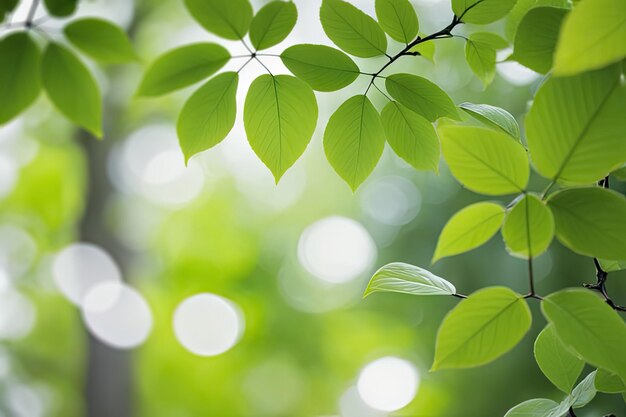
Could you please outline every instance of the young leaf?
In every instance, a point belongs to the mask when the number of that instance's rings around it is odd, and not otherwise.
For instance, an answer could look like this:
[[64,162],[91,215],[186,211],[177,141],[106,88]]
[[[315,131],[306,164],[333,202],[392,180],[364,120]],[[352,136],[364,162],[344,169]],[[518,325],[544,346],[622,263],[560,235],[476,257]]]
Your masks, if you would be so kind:
[[449,126],[441,126],[438,130],[444,155],[452,173],[465,187],[476,192],[488,195],[502,195],[522,192],[528,183],[529,173],[529,166],[526,152],[521,144],[511,139],[509,135],[493,130],[480,127],[466,126]]
[[340,0],[323,0],[320,12],[320,19],[325,33],[339,48],[352,55],[364,58],[385,55],[387,47],[387,39],[383,31],[376,21],[356,7],[346,1]]
[[558,75],[572,75],[606,66],[620,60],[626,56],[626,8],[623,0],[592,0],[579,3],[564,21],[556,50],[554,68],[554,73]]
[[581,408],[588,404],[595,396],[597,392],[595,386],[595,379],[597,371],[593,371],[582,381],[575,387],[571,394],[574,400],[574,401],[571,407],[574,408]]
[[394,74],[386,78],[385,85],[390,95],[400,103],[415,112],[423,116],[430,121],[434,121],[441,117],[450,117],[458,120],[459,116],[457,108],[449,96],[440,88],[435,84],[425,78],[410,74]]
[[318,111],[315,96],[308,84],[294,77],[285,75],[274,76],[266,74],[257,78],[251,85],[248,91],[244,107],[244,124],[249,143],[254,151],[261,160],[272,172],[277,182],[289,167],[291,167],[304,151],[310,141],[316,126]]
[[143,96],[158,96],[191,85],[208,77],[224,66],[230,58],[230,54],[223,46],[213,43],[196,43],[174,49],[157,58],[155,62],[149,66],[144,75],[137,94]]
[[130,41],[124,31],[114,24],[105,20],[94,18],[85,18],[73,21],[64,27],[64,34],[72,44],[86,54],[102,63],[109,64],[122,63],[137,60],[137,56]]
[[390,37],[399,42],[408,44],[416,38],[419,30],[419,22],[414,8],[408,0],[376,0],[375,5],[376,14],[382,28]]
[[252,7],[248,0],[185,0],[186,7],[194,19],[208,31],[216,35],[226,39],[235,40],[243,39],[250,27],[253,15]]
[[507,47],[507,42],[496,34],[487,32],[478,32],[470,34],[465,46],[465,56],[469,66],[476,76],[482,81],[485,89],[493,80],[496,72],[496,51]]
[[438,138],[434,128],[430,122],[418,114],[410,110],[397,102],[391,102],[386,105],[381,114],[381,119],[388,142],[397,155],[401,157],[415,168],[419,170],[429,170],[438,171],[438,166],[440,155],[440,147]]
[[563,8],[549,7],[537,7],[529,11],[524,17],[519,25],[515,36],[514,45],[514,50],[512,59],[529,68],[542,74],[546,74],[552,68],[553,60],[553,55],[555,50],[560,28],[563,20],[569,11]]
[[555,417],[550,413],[559,405],[555,402],[548,399],[531,399],[517,405],[509,410],[504,417]]
[[567,394],[569,394],[574,386],[585,364],[585,363],[569,350],[557,336],[552,326],[548,324],[542,331],[537,338],[534,345],[534,356],[539,367],[546,377],[559,389]]
[[44,4],[47,10],[52,16],[59,17],[65,17],[69,16],[75,12],[79,0],[44,0]]
[[43,54],[41,69],[41,79],[47,95],[59,111],[76,124],[85,128],[99,138],[102,134],[102,103],[99,89],[93,76],[86,67],[69,49],[54,42],[49,42]]
[[294,75],[306,82],[315,90],[320,91],[335,91],[345,87],[353,82],[359,76],[359,68],[350,57],[338,50],[324,45],[301,44],[292,46],[283,51],[280,56],[283,63]]
[[453,284],[442,278],[433,274],[427,270],[409,264],[396,262],[388,264],[379,269],[372,277],[364,294],[365,297],[375,292],[393,292],[417,295],[453,295],[457,292]]
[[515,204],[513,208],[507,213],[502,230],[502,235],[508,251],[514,256],[520,257],[525,259],[537,257],[547,250],[554,236],[555,231],[554,218],[549,208],[538,198],[535,195],[527,194]]
[[503,132],[508,134],[516,140],[520,141],[520,131],[519,126],[515,118],[508,112],[504,109],[486,104],[475,104],[466,102],[460,104],[459,107],[471,116],[487,125],[495,128]]
[[41,54],[37,45],[27,32],[13,32],[0,41],[0,96],[4,97],[0,101],[0,126],[18,115],[33,103],[41,91],[40,76],[40,69]]
[[452,8],[456,16],[460,18],[462,22],[477,24],[485,24],[493,22],[502,18],[513,8],[517,0],[452,0]]
[[276,0],[267,4],[259,10],[252,20],[250,26],[250,40],[253,46],[258,50],[266,49],[275,45],[283,41],[289,34],[295,26],[297,19],[297,9],[294,3]]
[[622,270],[626,269],[626,260],[614,260],[598,259],[598,261],[605,272],[613,272]]
[[491,362],[512,349],[523,337],[529,329],[531,324],[531,314],[525,299],[506,287],[488,287],[471,294],[468,298],[460,302],[445,318],[439,330],[436,343],[434,363],[431,370],[454,368],[465,368],[478,366]]
[[626,127],[626,120],[623,116],[624,103],[626,99],[626,87],[620,83],[620,68],[618,64],[601,70],[566,78],[551,78],[538,91],[526,120],[527,140],[532,161],[538,172],[545,177],[554,180],[560,180],[573,184],[590,184],[605,176],[612,170],[620,166],[626,159],[626,142],[623,138],[623,132]]
[[[434,58],[436,47],[436,42],[429,41],[427,42],[423,42],[416,45],[412,47],[409,51],[414,53],[417,52],[421,56],[434,63]],[[419,36],[423,37],[428,36],[420,31]]]
[[598,369],[596,374],[595,381],[595,387],[597,391],[605,393],[619,393],[626,392],[626,384],[621,380],[617,374],[607,371],[603,369]]
[[622,380],[626,382],[626,355],[623,354],[623,350],[626,345],[626,325],[616,312],[595,294],[587,290],[581,289],[567,289],[550,295],[542,301],[541,306],[544,316],[553,325],[559,339],[576,351],[585,361],[594,366],[599,367],[618,374]]
[[489,202],[481,202],[467,206],[455,214],[446,224],[441,232],[433,258],[433,263],[442,258],[466,252],[482,245],[495,235],[500,228],[505,215],[505,210],[501,205]]
[[214,146],[223,140],[233,127],[236,116],[236,94],[238,83],[238,74],[234,72],[227,72],[218,75],[203,85],[187,100],[180,114],[177,124],[177,131],[181,148],[186,162],[194,155]]
[[555,220],[557,238],[566,246],[578,253],[588,256],[609,259],[619,259],[626,254],[626,203],[626,198],[618,193],[598,187],[567,189],[553,194],[548,200],[548,205],[552,210]]
[[324,147],[327,159],[339,175],[349,184],[353,191],[367,178],[375,167],[383,152],[385,141],[385,135],[378,112],[368,98],[364,95],[356,95],[344,102],[330,118],[324,133]]

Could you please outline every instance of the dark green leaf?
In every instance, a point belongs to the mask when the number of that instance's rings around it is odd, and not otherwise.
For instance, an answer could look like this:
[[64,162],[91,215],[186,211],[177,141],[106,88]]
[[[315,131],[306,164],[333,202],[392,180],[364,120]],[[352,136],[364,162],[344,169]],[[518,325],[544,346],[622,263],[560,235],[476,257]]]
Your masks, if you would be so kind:
[[441,117],[450,117],[455,119],[459,119],[458,111],[455,105],[448,95],[440,88],[435,84],[425,78],[410,74],[394,74],[386,78],[386,87],[390,95],[400,103],[415,112],[423,116],[430,121],[434,121]]
[[114,24],[105,20],[94,18],[86,18],[73,21],[64,28],[64,32],[69,41],[80,50],[91,57],[103,63],[122,63],[136,60],[137,56],[134,51],[133,47],[128,38],[123,30]]
[[253,10],[248,0],[185,0],[185,5],[194,19],[199,23],[208,31],[223,38],[233,40],[243,39],[250,27],[253,16]]
[[66,17],[74,13],[78,4],[78,0],[44,0],[44,4],[46,8],[50,14],[56,17]]
[[258,50],[266,49],[283,41],[289,35],[296,23],[297,19],[297,9],[293,2],[280,1],[276,0],[269,3],[259,10],[252,20],[250,27],[250,39],[253,46]]
[[598,369],[596,374],[595,381],[595,387],[599,392],[610,393],[619,393],[626,392],[626,385],[620,378],[617,374],[607,371],[603,369]]
[[376,14],[381,26],[388,35],[396,41],[408,44],[417,36],[419,29],[419,22],[415,11],[409,0],[376,0],[375,4]]

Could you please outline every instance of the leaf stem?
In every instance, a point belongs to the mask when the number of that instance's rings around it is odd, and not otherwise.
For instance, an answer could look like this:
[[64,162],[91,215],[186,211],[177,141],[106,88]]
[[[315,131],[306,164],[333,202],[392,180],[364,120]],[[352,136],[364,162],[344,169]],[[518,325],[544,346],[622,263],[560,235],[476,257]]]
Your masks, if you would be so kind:
[[37,8],[40,2],[40,0],[33,0],[30,7],[25,23],[24,23],[26,28],[29,29],[33,26],[33,22]]

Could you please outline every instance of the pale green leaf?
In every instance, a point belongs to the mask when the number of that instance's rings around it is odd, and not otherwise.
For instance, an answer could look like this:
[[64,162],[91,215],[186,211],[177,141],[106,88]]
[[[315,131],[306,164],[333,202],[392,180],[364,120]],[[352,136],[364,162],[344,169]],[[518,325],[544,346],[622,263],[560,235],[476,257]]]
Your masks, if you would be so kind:
[[576,383],[585,363],[569,350],[557,336],[552,326],[548,324],[538,336],[534,345],[534,353],[535,359],[539,367],[546,377],[558,388],[567,394],[569,394]]
[[43,85],[48,96],[57,109],[73,122],[80,126],[85,128],[98,137],[102,137],[102,103],[99,88],[93,76],[87,68],[69,49],[54,42],[49,42],[43,54],[41,69],[41,76]]
[[559,405],[555,402],[548,399],[531,399],[517,405],[509,410],[504,417],[549,417],[551,412]]
[[496,51],[507,47],[507,42],[496,34],[488,32],[478,32],[470,34],[465,46],[465,56],[469,66],[474,73],[482,82],[485,88],[493,81],[496,71]]
[[452,0],[452,8],[456,16],[460,17],[462,22],[477,24],[485,24],[493,22],[502,18],[512,9],[517,0]]
[[105,20],[96,18],[85,18],[73,21],[64,27],[64,33],[68,40],[76,47],[84,53],[102,63],[108,64],[129,62],[137,60],[137,56],[130,41],[125,33],[121,28],[114,24]]
[[258,50],[266,49],[275,45],[283,41],[289,34],[295,26],[297,19],[297,8],[293,2],[289,2],[276,0],[269,3],[259,10],[252,20],[250,27],[250,40],[253,46]]
[[230,58],[230,53],[220,45],[212,43],[196,43],[174,49],[157,58],[155,62],[149,66],[144,75],[138,90],[138,95],[145,96],[158,96],[191,85],[208,77],[224,66]]
[[550,295],[543,300],[541,304],[542,310],[548,321],[553,325],[558,337],[567,345],[576,351],[585,361],[594,366],[602,368],[618,374],[622,380],[626,381],[626,356],[623,349],[626,344],[626,325],[620,316],[596,294],[584,289],[567,289]]
[[350,57],[338,50],[324,45],[301,44],[292,46],[283,51],[280,56],[285,66],[296,76],[309,84],[314,90],[321,91],[334,91],[345,87],[353,82],[359,76],[359,68]]
[[575,399],[569,394],[564,400],[559,403],[557,407],[553,409],[549,415],[549,417],[569,417],[570,413],[569,411],[572,407],[574,403]]
[[603,369],[598,369],[596,374],[595,381],[595,387],[597,391],[605,393],[619,393],[626,392],[626,384],[622,381],[618,375],[612,372],[607,371]]
[[531,324],[531,316],[529,308],[524,298],[507,288],[503,287],[490,287],[477,291],[459,303],[445,318],[439,330],[436,343],[434,363],[431,370],[454,368],[465,368],[478,366],[491,362],[510,350],[520,341],[529,329]]
[[550,210],[539,198],[532,194],[527,194],[516,203],[508,212],[504,221],[502,231],[502,235],[507,249],[512,255],[526,259],[531,258],[536,258],[547,250],[554,237],[555,230],[554,219]]
[[623,111],[626,100],[626,87],[620,83],[620,68],[618,64],[608,68],[572,77],[550,79],[539,89],[526,120],[527,140],[532,161],[538,172],[545,177],[554,180],[560,180],[574,184],[589,184],[602,178],[626,161],[626,141],[624,137],[626,122]]
[[410,110],[404,106],[394,101],[387,104],[381,114],[381,119],[388,142],[397,155],[399,156],[418,170],[429,170],[438,171],[438,166],[440,155],[440,147],[438,138],[434,128],[430,122],[418,114]]
[[620,60],[626,56],[626,2],[622,0],[586,0],[576,6],[564,21],[556,50],[554,64],[554,73],[558,75],[571,75],[603,67]]
[[32,104],[39,94],[41,89],[40,76],[41,53],[37,45],[27,32],[14,32],[0,40],[0,98],[0,126],[18,115]]
[[181,148],[186,162],[194,155],[212,147],[223,140],[233,127],[236,116],[236,94],[238,82],[238,74],[234,72],[226,72],[210,80],[196,91],[186,102],[180,114],[177,125],[177,131]]
[[419,22],[414,8],[408,0],[376,0],[375,5],[376,14],[379,21],[380,25],[389,36],[395,40],[403,43],[408,44],[416,38],[419,30]]
[[281,75],[274,76],[266,74],[259,77],[252,83],[248,91],[244,106],[244,124],[249,143],[254,151],[264,164],[269,168],[277,182],[302,154],[310,141],[317,123],[318,110],[315,96],[309,85],[293,76]]
[[626,260],[614,260],[598,259],[598,261],[605,272],[613,272],[626,269]]
[[65,17],[69,16],[74,13],[76,9],[78,4],[78,0],[44,0],[44,4],[47,10],[52,16],[59,17]]
[[433,262],[445,257],[463,253],[482,245],[495,235],[500,228],[505,214],[504,208],[499,204],[488,202],[480,202],[468,206],[464,208],[451,217],[444,227],[439,237],[433,258]]
[[343,0],[323,0],[320,12],[320,18],[322,26],[326,34],[339,48],[352,55],[364,58],[385,55],[387,47],[387,39],[382,29],[374,19],[353,5]]
[[441,117],[450,117],[455,119],[459,119],[458,111],[455,105],[449,96],[438,86],[425,78],[410,74],[393,74],[386,78],[385,85],[390,95],[397,101],[413,111],[423,116],[430,121],[434,121]]
[[578,384],[574,389],[571,394],[574,400],[571,408],[581,408],[588,404],[595,396],[597,392],[595,386],[595,379],[597,371],[593,371]]
[[223,38],[233,40],[243,39],[249,29],[253,16],[253,10],[248,0],[185,0],[185,4],[192,17],[208,31]]
[[521,144],[511,139],[509,135],[487,128],[468,126],[442,126],[438,130],[444,156],[452,173],[464,186],[473,191],[488,195],[502,195],[523,192],[527,184],[530,171],[526,151]]
[[513,54],[512,59],[527,67],[539,73],[546,74],[552,67],[554,50],[555,50],[561,24],[568,11],[567,9],[552,7],[537,7],[529,11],[523,18],[518,27],[515,37]]
[[548,205],[552,210],[555,220],[557,238],[566,246],[578,253],[588,256],[607,259],[620,259],[626,252],[626,198],[618,193],[598,187],[567,189],[553,194],[548,200]]
[[417,295],[453,295],[457,292],[453,284],[442,278],[422,268],[409,264],[396,262],[385,265],[374,274],[365,291],[364,296],[365,297],[375,292],[393,292]]
[[495,128],[509,135],[519,141],[520,139],[520,131],[519,126],[515,118],[508,112],[504,109],[486,104],[475,104],[466,102],[460,104],[459,107],[471,116],[487,125]]
[[328,160],[337,173],[349,184],[353,191],[368,177],[375,167],[383,152],[385,141],[385,135],[381,121],[380,116],[373,105],[365,95],[356,95],[344,102],[330,118],[324,133],[324,148]]

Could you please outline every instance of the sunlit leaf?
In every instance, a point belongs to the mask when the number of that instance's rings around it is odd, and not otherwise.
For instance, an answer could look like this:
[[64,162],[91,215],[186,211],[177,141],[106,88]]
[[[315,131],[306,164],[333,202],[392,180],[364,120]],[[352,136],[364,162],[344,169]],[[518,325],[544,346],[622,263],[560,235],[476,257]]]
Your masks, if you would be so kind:
[[122,63],[136,60],[137,56],[130,41],[124,31],[119,27],[108,21],[96,18],[86,18],[73,21],[64,27],[64,34],[72,44],[86,54],[102,63]]
[[532,194],[527,194],[514,205],[508,212],[503,225],[502,234],[507,250],[514,256],[520,257],[525,259],[538,257],[547,250],[554,236],[555,230],[554,219],[550,210],[539,198]]
[[620,378],[617,374],[607,371],[603,369],[598,369],[596,374],[595,381],[595,387],[597,391],[607,393],[619,393],[626,392],[626,385]]
[[417,35],[419,30],[419,22],[414,8],[408,0],[376,0],[375,5],[376,14],[379,21],[380,25],[389,36],[395,40],[406,44],[410,43]]
[[539,367],[546,377],[558,388],[567,394],[569,394],[576,383],[585,363],[569,350],[557,336],[552,326],[548,325],[543,330],[536,339],[534,346],[534,353],[535,359]]
[[78,0],[44,0],[44,4],[49,13],[54,16],[59,17],[66,17],[74,13],[77,7]]
[[576,252],[584,255],[607,259],[620,259],[626,252],[626,200],[624,196],[612,191],[597,187],[568,189],[553,194],[548,200],[548,205],[552,210],[555,220],[557,238],[566,246]]
[[455,105],[449,96],[438,86],[425,78],[410,74],[393,74],[386,78],[386,87],[390,95],[397,101],[413,111],[423,116],[430,121],[434,121],[441,117],[450,117],[455,119],[459,119],[458,111]]
[[421,170],[430,170],[437,171],[440,155],[440,147],[438,138],[434,128],[430,122],[418,114],[410,110],[397,102],[391,102],[386,105],[381,114],[381,119],[386,135],[388,142],[397,155],[401,157],[415,168]]
[[376,292],[395,292],[416,295],[452,295],[456,293],[456,288],[448,281],[422,268],[409,264],[396,262],[388,264],[379,269],[372,277],[364,294],[364,297]]
[[571,394],[574,400],[571,408],[581,408],[588,404],[595,396],[597,392],[595,386],[595,379],[597,371],[593,371],[582,381],[575,387]]
[[273,76],[266,74],[259,77],[253,82],[248,91],[244,107],[244,123],[248,140],[253,150],[261,160],[272,172],[277,182],[290,166],[291,167],[304,151],[310,141],[316,126],[318,111],[315,95],[308,84],[294,77],[286,75]]
[[253,46],[258,50],[266,49],[283,41],[289,35],[296,23],[297,19],[297,9],[293,2],[280,1],[276,0],[269,3],[259,10],[252,20],[250,26],[250,40]]
[[475,104],[466,102],[460,104],[459,107],[474,118],[488,125],[504,132],[508,134],[519,141],[520,139],[520,131],[519,126],[515,118],[508,112],[504,109],[486,104]]
[[522,192],[526,187],[529,176],[529,166],[526,152],[521,144],[511,139],[509,135],[487,128],[468,126],[449,126],[441,126],[438,130],[444,156],[452,173],[464,186],[473,191],[488,195],[502,195]]
[[[434,63],[434,59],[436,48],[436,42],[432,41],[426,41],[428,42],[423,42],[416,45],[409,49],[409,52],[415,53],[416,51],[421,56]],[[426,34],[420,32],[419,35],[421,37],[426,37]]]
[[185,0],[185,4],[192,17],[208,31],[223,38],[233,40],[243,39],[250,27],[253,16],[253,10],[248,0]]
[[440,234],[433,258],[433,262],[445,257],[463,253],[478,247],[487,242],[490,238],[494,236],[500,228],[505,215],[504,207],[499,204],[488,202],[482,202],[469,205],[458,212],[449,220]]
[[230,58],[230,53],[222,46],[212,43],[196,43],[174,49],[161,56],[146,70],[137,93],[143,96],[155,96],[163,94],[191,85],[208,77],[224,66]]
[[452,8],[456,16],[461,18],[462,21],[466,23],[483,24],[491,23],[504,17],[513,7],[517,0],[452,0]]
[[373,105],[365,95],[356,95],[344,102],[330,118],[324,133],[324,148],[328,160],[338,174],[349,184],[353,191],[367,178],[375,167],[383,152],[385,141],[385,134],[380,120],[380,116]]
[[626,269],[626,260],[615,260],[597,259],[600,264],[603,270],[607,272],[612,272],[621,270]]
[[327,46],[321,45],[302,44],[291,46],[281,53],[281,59],[285,66],[296,76],[309,84],[314,89],[320,91],[333,91],[338,90],[352,83],[359,76],[359,68],[350,57],[338,50]]
[[384,32],[374,19],[353,5],[343,0],[323,0],[320,12],[320,18],[322,26],[326,34],[339,48],[352,55],[365,58],[382,55],[386,54],[387,44],[387,39]]
[[493,81],[496,71],[496,54],[497,50],[507,47],[507,42],[496,34],[488,32],[476,32],[470,34],[465,46],[465,56],[469,66],[476,76],[482,81],[485,88]]
[[186,102],[180,114],[177,125],[177,131],[181,148],[186,162],[194,155],[212,147],[223,140],[233,127],[236,116],[236,94],[238,83],[238,74],[234,72],[226,72],[210,80],[196,91]]
[[517,405],[509,410],[504,417],[552,417],[550,413],[558,406],[558,403],[548,399],[531,399]]

